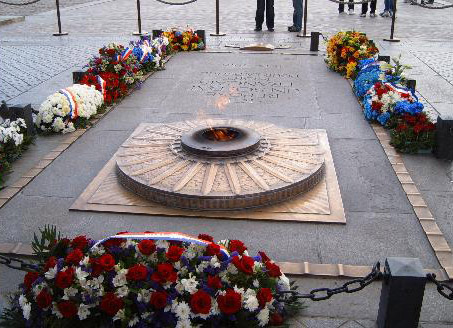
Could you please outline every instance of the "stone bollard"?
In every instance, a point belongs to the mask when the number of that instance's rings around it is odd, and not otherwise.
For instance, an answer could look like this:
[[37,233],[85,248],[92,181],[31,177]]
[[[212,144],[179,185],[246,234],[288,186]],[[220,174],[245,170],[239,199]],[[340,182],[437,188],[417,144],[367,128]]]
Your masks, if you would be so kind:
[[378,59],[376,60],[381,61],[383,61],[389,64],[390,62],[390,58],[391,60],[390,56],[386,56],[378,55]]
[[162,30],[152,30],[152,39],[154,39],[160,37],[163,32]]
[[82,69],[80,70],[75,71],[71,74],[73,74],[73,83],[76,84],[80,82],[85,74],[87,74],[87,73],[86,69]]
[[311,36],[310,51],[319,51],[319,42],[320,32],[311,32]]
[[206,35],[205,30],[196,30],[195,32],[198,36],[198,37],[202,39],[205,47],[206,49]]
[[28,135],[32,135],[36,133],[36,132],[33,120],[33,116],[32,114],[33,110],[30,104],[24,104],[8,105],[3,102],[0,108],[0,116],[4,119],[8,119],[12,121],[16,120],[19,118],[23,118],[27,127],[27,131]]
[[419,259],[413,258],[407,258],[394,257],[385,259],[384,278],[382,286],[377,322],[378,328],[417,328],[427,279],[426,274]]
[[408,79],[406,83],[407,88],[414,92],[415,92],[416,84],[416,80],[412,79]]
[[445,116],[439,115],[437,119],[436,128],[435,138],[435,142],[433,150],[434,155],[438,158],[444,159],[453,160],[453,116]]

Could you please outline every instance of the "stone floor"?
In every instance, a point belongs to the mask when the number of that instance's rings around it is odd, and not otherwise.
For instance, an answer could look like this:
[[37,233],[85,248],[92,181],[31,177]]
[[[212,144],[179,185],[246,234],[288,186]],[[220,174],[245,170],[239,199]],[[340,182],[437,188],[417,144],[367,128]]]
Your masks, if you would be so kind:
[[[254,2],[231,0],[222,4],[221,11],[228,14],[228,20],[222,16],[222,30],[229,34],[224,38],[208,38],[210,50],[232,51],[228,53],[199,53],[179,54],[172,59],[165,70],[154,75],[70,147],[35,179],[0,210],[0,242],[29,242],[35,230],[45,224],[56,224],[66,235],[85,233],[95,238],[126,230],[175,230],[195,234],[202,231],[219,238],[232,237],[245,240],[253,252],[263,248],[276,260],[370,265],[389,256],[420,257],[425,268],[439,268],[438,263],[406,197],[373,131],[362,115],[348,83],[341,77],[326,68],[322,56],[308,56],[309,40],[284,32],[291,15],[290,1],[276,3],[276,33],[253,33]],[[197,118],[201,115],[225,116],[243,119],[268,121],[282,126],[304,128],[322,128],[327,130],[348,221],[345,226],[331,225],[214,220],[81,212],[68,212],[69,207],[127,137],[140,122],[167,122]],[[51,93],[71,83],[71,72],[82,65],[97,48],[108,42],[130,40],[129,32],[135,29],[135,7],[129,0],[96,1],[62,9],[63,28],[71,33],[63,39],[49,36],[57,28],[47,22],[55,20],[55,12],[45,12],[27,17],[25,22],[0,27],[0,98],[13,102],[30,102],[36,106]],[[403,55],[403,61],[415,66],[410,74],[417,78],[417,88],[421,98],[434,115],[453,112],[453,93],[451,60],[453,32],[449,10],[429,12],[425,9],[400,3],[397,34],[403,41],[397,45],[379,41],[388,34],[390,19],[337,15],[335,4],[325,1],[310,4],[309,26],[329,35],[340,29],[353,28],[369,33],[377,42],[382,54]],[[353,295],[343,295],[324,302],[314,303],[291,325],[297,327],[373,327],[379,301],[380,283],[375,283],[366,290]],[[449,243],[453,245],[452,215],[449,206],[453,197],[453,186],[448,176],[451,163],[428,156],[405,156],[405,162],[437,219]],[[213,31],[213,1],[200,0],[185,7],[169,7],[155,1],[142,3],[143,26],[147,29],[189,25]],[[422,326],[431,328],[453,326],[453,304],[437,295],[433,287],[428,287],[422,313]],[[240,98],[232,99],[225,112],[219,113],[213,106],[219,94],[210,88],[213,81],[223,88],[248,80],[253,75],[265,86],[245,89]],[[34,147],[15,166],[9,184],[57,143],[59,136],[38,138]],[[275,44],[290,44],[292,49],[271,54],[245,54],[224,45],[267,40]],[[303,291],[326,285],[335,286],[345,282],[341,279],[297,279]],[[17,274],[0,267],[0,291],[5,292],[18,281]],[[274,92],[276,84],[284,92]]]

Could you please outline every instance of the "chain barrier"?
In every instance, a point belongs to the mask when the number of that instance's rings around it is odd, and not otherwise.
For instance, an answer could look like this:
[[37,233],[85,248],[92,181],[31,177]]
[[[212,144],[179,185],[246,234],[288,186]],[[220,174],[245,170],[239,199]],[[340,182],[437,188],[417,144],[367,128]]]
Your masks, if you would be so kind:
[[196,0],[156,0],[156,1],[169,5],[184,5],[198,1]]
[[317,288],[312,290],[306,294],[302,294],[296,291],[283,291],[278,293],[281,295],[277,296],[280,300],[285,294],[289,294],[293,297],[300,299],[309,299],[312,301],[319,301],[326,300],[330,298],[334,295],[342,293],[352,293],[357,292],[363,289],[374,281],[380,279],[383,275],[380,269],[380,262],[377,262],[373,267],[372,271],[368,275],[363,278],[359,278],[351,280],[347,282],[340,287],[334,288]]
[[[439,282],[436,278],[436,276],[434,273],[431,273],[427,274],[427,279],[432,282],[437,286],[437,290],[439,293],[441,295],[447,299],[449,300],[453,300],[453,287],[447,285],[447,284]],[[443,290],[447,290],[450,292],[449,294],[445,291]]]
[[369,3],[374,0],[364,0],[356,2],[352,2],[339,0],[327,0],[334,3],[335,3],[347,5],[357,5],[362,4]]
[[24,6],[33,4],[38,2],[42,0],[35,0],[25,3],[13,3],[7,2],[0,0],[1,5],[2,4],[14,6]]
[[[4,265],[12,269],[28,272],[32,272],[36,271],[40,268],[37,264],[29,263],[17,258],[9,257],[4,256],[0,255],[0,265]],[[18,264],[13,264],[16,263]]]
[[416,1],[412,1],[411,3],[412,5],[416,5],[423,8],[430,9],[442,9],[453,8],[453,4],[440,6],[434,6],[428,5],[422,1],[421,3],[417,3]]

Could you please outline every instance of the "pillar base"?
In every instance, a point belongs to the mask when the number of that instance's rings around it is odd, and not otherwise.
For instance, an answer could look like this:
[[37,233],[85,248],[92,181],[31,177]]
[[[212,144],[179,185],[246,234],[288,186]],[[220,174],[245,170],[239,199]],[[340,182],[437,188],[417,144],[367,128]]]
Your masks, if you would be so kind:
[[68,32],[62,32],[60,33],[58,32],[54,33],[53,32],[53,36],[63,36],[68,35]]
[[140,36],[147,35],[150,33],[146,31],[139,32],[137,31],[135,32],[133,32],[132,35],[136,36]]
[[210,33],[210,36],[225,36],[226,34],[227,33],[223,33],[219,32],[220,33]]
[[307,34],[305,35],[301,33],[300,33],[296,35],[297,37],[306,38],[311,38],[311,34]]
[[400,39],[394,39],[396,38],[390,39],[384,38],[383,41],[392,42],[396,42],[394,43],[399,42],[400,42]]

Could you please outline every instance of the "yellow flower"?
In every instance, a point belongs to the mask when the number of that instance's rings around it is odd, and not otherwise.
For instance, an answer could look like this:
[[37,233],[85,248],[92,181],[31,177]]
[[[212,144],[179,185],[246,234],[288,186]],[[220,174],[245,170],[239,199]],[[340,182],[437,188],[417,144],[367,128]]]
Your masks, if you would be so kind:
[[346,77],[349,78],[353,77],[354,76],[357,64],[356,62],[352,61],[346,65]]
[[197,49],[198,45],[197,43],[192,43],[191,47],[193,51],[194,50]]
[[188,45],[185,44],[181,46],[181,48],[183,51],[187,51],[189,49]]

